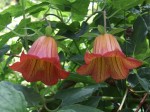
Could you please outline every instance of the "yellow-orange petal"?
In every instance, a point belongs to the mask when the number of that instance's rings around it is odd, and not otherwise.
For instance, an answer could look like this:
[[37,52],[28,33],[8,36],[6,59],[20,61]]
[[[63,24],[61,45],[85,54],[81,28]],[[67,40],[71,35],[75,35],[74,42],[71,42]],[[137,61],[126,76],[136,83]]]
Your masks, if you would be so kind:
[[94,59],[98,57],[102,57],[102,55],[90,53],[88,52],[86,52],[84,58],[86,64],[88,64]]
[[[83,65],[79,68],[77,69],[77,73],[81,74],[82,75],[91,75],[93,79],[97,82],[101,82],[105,80],[110,77],[110,75],[108,67],[105,61],[104,57],[96,57],[98,58],[94,58],[94,59],[90,61],[90,63]],[[93,54],[92,55],[93,57]]]
[[36,56],[31,55],[27,54],[29,55],[22,54],[21,57],[21,61],[13,64],[10,68],[16,71],[21,72],[23,76],[27,81],[32,82],[41,81],[45,84],[48,85],[52,85],[57,83],[58,79],[62,79],[66,78],[69,74],[69,73],[65,71],[60,68],[60,64],[57,60],[56,58],[40,58]]
[[143,64],[142,61],[140,61],[130,57],[128,57],[123,60],[123,61],[125,65],[128,69],[133,69],[138,67],[142,65]]
[[140,66],[142,64],[141,61],[139,61],[135,59],[127,57],[121,52],[118,50],[116,50],[105,54],[104,57],[106,57],[106,62],[108,63],[110,71],[111,74],[110,74],[113,79],[124,79],[128,76],[129,72],[129,70]]

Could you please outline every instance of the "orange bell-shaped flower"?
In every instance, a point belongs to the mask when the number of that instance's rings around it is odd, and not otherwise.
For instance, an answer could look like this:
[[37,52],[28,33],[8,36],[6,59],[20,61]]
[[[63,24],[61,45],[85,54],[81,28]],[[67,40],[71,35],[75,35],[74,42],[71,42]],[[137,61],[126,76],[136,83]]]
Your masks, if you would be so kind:
[[21,57],[20,58],[20,62],[17,62],[13,64],[10,68],[16,71],[21,72],[23,76],[25,79],[26,80],[30,82],[42,81],[44,84],[48,85],[52,85],[57,83],[58,81],[58,79],[65,79],[69,74],[68,72],[64,71],[61,67],[57,50],[57,45],[54,39],[51,37],[42,36],[35,41],[30,49],[27,54],[22,53]]
[[84,75],[91,75],[96,82],[101,82],[105,80],[110,77],[114,79],[124,79],[128,76],[129,70],[140,66],[141,64],[142,66],[142,62],[135,59],[134,58],[126,57],[122,51],[116,39],[113,35],[109,34],[106,34],[96,37],[94,44],[93,53],[86,53],[84,58],[86,63],[87,64],[83,65],[79,68],[77,70],[78,73]]

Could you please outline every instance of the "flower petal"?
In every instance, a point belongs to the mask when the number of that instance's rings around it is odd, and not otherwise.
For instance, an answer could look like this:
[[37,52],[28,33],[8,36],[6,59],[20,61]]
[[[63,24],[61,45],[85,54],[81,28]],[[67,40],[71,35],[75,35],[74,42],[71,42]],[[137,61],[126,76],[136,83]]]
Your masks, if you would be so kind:
[[123,59],[122,57],[109,57],[111,58],[107,58],[107,63],[108,63],[111,74],[111,77],[114,79],[125,79],[128,75],[129,69],[126,68],[124,64]]
[[142,65],[143,63],[142,62],[130,57],[127,58],[126,57],[123,61],[125,65],[128,69],[133,69],[138,67]]
[[66,72],[60,68],[60,63],[56,60],[58,59],[52,58],[39,58],[35,56],[22,54],[21,57],[21,62],[14,63],[10,68],[16,71],[21,72],[23,76],[26,80],[30,82],[41,81],[47,85],[52,85],[57,83],[58,79],[62,79],[66,78],[69,74],[70,73]]
[[99,54],[95,54],[87,52],[86,53],[84,57],[85,63],[88,64],[94,59],[98,57],[99,57],[103,56]]
[[121,51],[117,50],[110,52],[104,54],[104,57],[106,57],[106,60],[109,65],[109,68],[111,73],[111,77],[115,79],[124,79],[128,76],[129,70],[130,69],[136,68],[137,67],[141,65],[142,64],[141,62],[136,60],[136,59],[126,57]]
[[82,66],[78,69],[77,70],[78,73],[82,75],[87,75],[87,74],[91,75],[96,82],[101,82],[105,80],[110,77],[109,70],[107,64],[106,65],[105,60],[103,57],[99,57],[94,59],[88,64],[86,64]]

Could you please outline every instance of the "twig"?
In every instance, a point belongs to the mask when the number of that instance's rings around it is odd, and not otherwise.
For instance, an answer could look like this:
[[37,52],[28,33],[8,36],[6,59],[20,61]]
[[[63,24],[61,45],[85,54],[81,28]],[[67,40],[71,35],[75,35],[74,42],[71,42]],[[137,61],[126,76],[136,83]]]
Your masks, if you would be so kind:
[[55,14],[47,14],[46,13],[45,18],[50,15],[50,16],[54,16],[58,18],[60,21],[64,23],[63,19],[57,15]]
[[128,92],[128,87],[126,90],[123,98],[120,106],[117,111],[118,112],[122,109],[123,106],[127,96]]
[[145,94],[141,101],[140,102],[140,103],[137,108],[135,112],[138,112],[139,110],[142,106],[145,101],[147,96],[148,96],[148,93],[145,93]]
[[5,55],[16,57],[21,57],[19,56],[14,54],[10,54],[6,53]]

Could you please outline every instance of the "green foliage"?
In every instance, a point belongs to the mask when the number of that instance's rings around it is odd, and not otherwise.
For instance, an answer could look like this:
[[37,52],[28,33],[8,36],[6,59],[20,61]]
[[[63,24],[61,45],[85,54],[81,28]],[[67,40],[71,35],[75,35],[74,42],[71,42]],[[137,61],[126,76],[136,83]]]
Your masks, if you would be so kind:
[[82,105],[76,104],[75,105],[71,105],[61,108],[63,109],[58,110],[58,112],[82,112],[86,111],[87,112],[104,112],[102,111],[92,107]]
[[27,106],[27,104],[24,97],[22,93],[14,89],[13,87],[6,84],[4,83],[6,82],[1,82],[0,85],[0,90],[1,88],[0,95],[0,99],[1,97],[0,104],[0,111],[11,112],[18,112],[16,111],[21,112],[27,112],[26,108]]
[[[11,1],[7,0],[6,2],[3,0],[0,4],[0,82],[0,112],[50,112],[48,111],[58,112],[117,112],[125,95],[125,91],[127,90],[127,97],[125,97],[122,108],[120,112],[133,112],[139,107],[141,112],[149,112],[150,99],[147,96],[143,101],[143,96],[148,93],[149,95],[150,87],[150,4],[149,0],[35,0],[19,0],[19,2],[13,3],[15,0]],[[104,20],[103,11],[106,10],[106,29],[107,33],[112,34],[116,37],[122,49],[126,56],[134,57],[142,61],[143,65],[134,70],[130,70],[128,78],[120,80],[109,79],[103,82],[97,83],[88,74],[84,75],[80,75],[75,72],[77,68],[85,63],[84,55],[87,51],[92,53],[94,38],[105,32],[104,25]],[[19,58],[22,52],[27,52],[36,39],[45,34],[45,30],[48,25],[52,28],[46,35],[51,36],[57,41],[59,55],[62,68],[70,72],[69,76],[65,79],[60,81],[56,84],[52,86],[47,86],[40,82],[30,83],[25,81],[21,74],[13,71],[8,67],[15,62],[19,62]],[[143,104],[139,102],[144,101]]]

